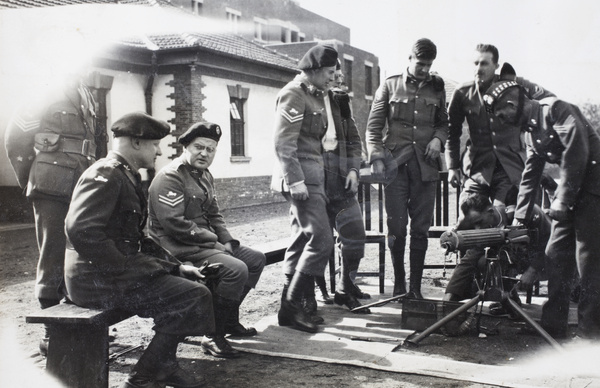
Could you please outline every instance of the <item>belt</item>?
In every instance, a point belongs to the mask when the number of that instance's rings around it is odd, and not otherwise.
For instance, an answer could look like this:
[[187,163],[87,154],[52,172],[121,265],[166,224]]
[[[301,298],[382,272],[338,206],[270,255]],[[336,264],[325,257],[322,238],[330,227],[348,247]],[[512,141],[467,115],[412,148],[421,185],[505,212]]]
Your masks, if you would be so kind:
[[67,153],[74,153],[83,155],[89,157],[96,157],[96,145],[91,140],[85,139],[83,140],[61,137],[60,142],[60,146],[58,150]]

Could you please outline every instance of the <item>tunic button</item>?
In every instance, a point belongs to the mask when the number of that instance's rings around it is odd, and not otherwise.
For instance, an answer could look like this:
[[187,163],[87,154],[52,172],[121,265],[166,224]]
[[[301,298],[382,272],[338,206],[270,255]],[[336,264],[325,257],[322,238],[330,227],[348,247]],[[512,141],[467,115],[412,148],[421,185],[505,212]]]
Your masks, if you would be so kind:
[[414,128],[416,131],[417,127],[418,126],[413,126],[413,130]]
[[552,134],[548,136],[550,137],[548,138],[553,139],[554,136]]
[[495,120],[492,118],[490,118],[490,122],[493,122]]
[[497,146],[495,145],[492,147],[495,149],[497,149]]
[[418,111],[416,110],[413,112],[416,114],[418,114]]
[[416,144],[416,141],[413,141],[413,144]]
[[595,165],[597,163],[594,159],[592,162],[591,160],[591,164]]
[[536,140],[537,143],[541,143],[541,140],[539,139]]
[[54,161],[53,164],[57,164],[57,161]]
[[552,152],[547,152],[547,156],[552,156]]
[[495,131],[491,133],[493,134],[491,135],[496,136],[496,132]]

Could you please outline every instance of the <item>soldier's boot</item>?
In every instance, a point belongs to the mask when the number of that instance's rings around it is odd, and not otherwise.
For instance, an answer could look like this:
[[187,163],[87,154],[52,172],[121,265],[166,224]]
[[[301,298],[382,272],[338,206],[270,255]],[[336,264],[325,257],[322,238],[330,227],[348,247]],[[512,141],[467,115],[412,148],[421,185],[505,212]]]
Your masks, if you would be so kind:
[[390,250],[391,252],[392,262],[394,270],[394,279],[393,296],[401,295],[406,293],[406,283],[405,276],[406,276],[404,264],[404,252],[405,244],[398,241],[394,241],[394,243]]
[[[362,306],[362,305],[358,300],[353,291],[355,286],[351,278],[350,274],[350,270],[347,265],[343,265],[342,268],[341,278],[339,290],[335,293],[334,298],[334,302],[339,305],[344,305],[350,310]],[[359,310],[354,313],[370,314],[370,310],[367,308]]]
[[[44,334],[42,338],[39,343],[39,354],[45,357],[47,356],[49,339],[50,337],[50,331],[48,325],[44,325]],[[51,299],[47,299],[41,298],[43,299],[38,299],[41,309],[45,309],[59,304],[60,300]]]
[[176,360],[176,353],[178,345],[184,338],[180,336],[157,332],[122,386],[122,388],[162,388],[168,385],[175,388],[198,388],[204,386],[206,381],[204,377],[200,376],[196,377],[192,373],[182,370],[179,366]]
[[220,297],[220,296],[213,294],[213,303],[215,322],[215,333],[204,336],[201,342],[201,346],[204,353],[212,355],[215,357],[224,358],[236,358],[240,352],[233,348],[229,342],[225,337],[225,329],[226,321],[234,312],[234,310],[239,308],[238,302]]
[[410,248],[410,272],[409,289],[410,297],[417,299],[423,299],[421,291],[421,286],[426,250],[418,249],[414,249]]
[[307,315],[309,315],[313,323],[318,324],[324,324],[324,319],[317,314],[317,305],[314,285],[315,281],[315,277],[311,275],[311,287],[307,287],[304,292],[302,300],[302,306],[305,311]]
[[249,286],[245,286],[241,296],[240,301],[234,309],[232,306],[231,315],[226,319],[225,326],[225,333],[232,337],[247,337],[256,335],[257,333],[256,329],[252,327],[245,328],[239,321],[239,308],[241,304],[251,289]]
[[287,291],[282,297],[281,306],[278,315],[278,321],[280,326],[291,326],[295,329],[307,332],[313,333],[317,332],[317,327],[310,317],[305,311],[302,305],[302,300],[305,294],[305,290],[310,287],[314,290],[314,279],[310,276],[296,271],[290,281],[288,286],[283,289]]
[[331,297],[328,292],[325,277],[323,276],[315,276],[315,282],[319,289],[320,293],[320,297],[317,298],[317,300],[325,304],[333,304],[333,301]]

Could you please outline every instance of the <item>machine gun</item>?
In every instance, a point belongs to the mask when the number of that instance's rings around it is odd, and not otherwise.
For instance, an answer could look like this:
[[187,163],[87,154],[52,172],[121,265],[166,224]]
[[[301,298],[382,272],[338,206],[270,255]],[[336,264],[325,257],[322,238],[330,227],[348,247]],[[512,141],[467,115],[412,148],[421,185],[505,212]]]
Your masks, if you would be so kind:
[[501,301],[516,314],[522,318],[531,326],[552,346],[559,351],[563,349],[540,325],[527,315],[519,305],[509,297],[509,292],[505,291],[503,285],[503,273],[506,268],[506,261],[510,264],[519,264],[518,257],[523,252],[527,253],[528,247],[531,241],[537,238],[535,230],[529,230],[522,226],[510,226],[503,228],[477,229],[471,230],[453,230],[444,232],[440,238],[440,244],[448,252],[464,251],[473,248],[483,248],[485,252],[485,267],[482,286],[476,296],[457,309],[426,329],[420,334],[414,333],[404,340],[402,346],[416,346],[431,334],[441,328],[467,310],[480,302],[486,301]]

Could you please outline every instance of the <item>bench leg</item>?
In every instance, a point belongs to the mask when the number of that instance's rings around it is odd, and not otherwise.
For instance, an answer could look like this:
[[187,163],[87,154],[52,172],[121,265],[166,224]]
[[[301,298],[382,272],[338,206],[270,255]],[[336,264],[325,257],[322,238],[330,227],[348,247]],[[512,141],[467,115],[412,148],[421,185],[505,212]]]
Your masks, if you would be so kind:
[[386,247],[385,246],[385,242],[380,242],[379,245],[379,293],[382,294],[385,292],[385,251]]
[[103,325],[66,325],[50,325],[50,337],[46,367],[47,371],[69,387],[108,388],[108,327]]

